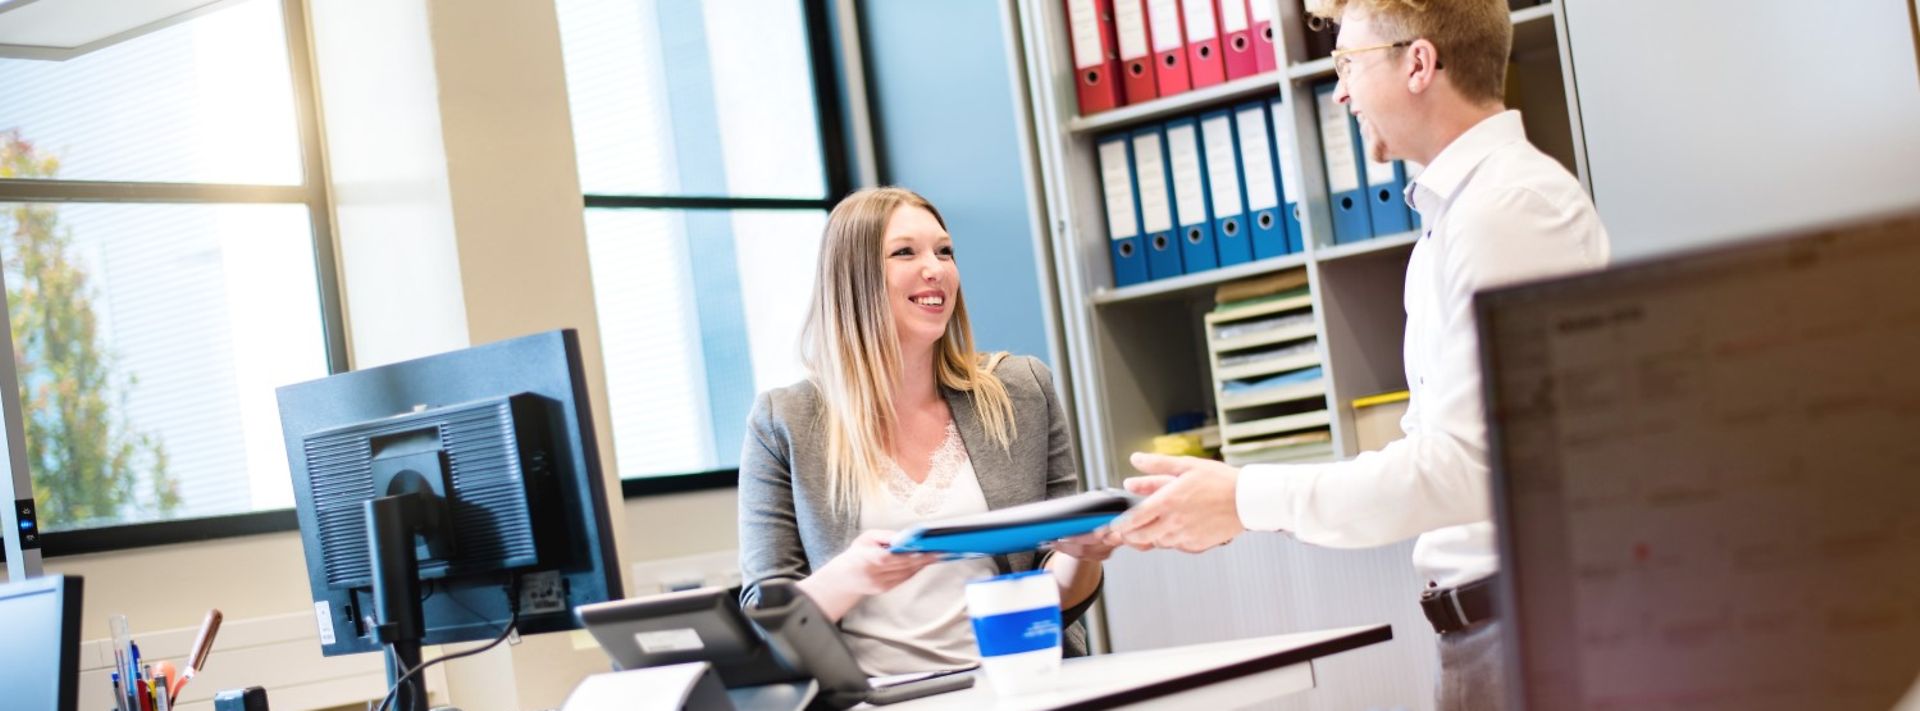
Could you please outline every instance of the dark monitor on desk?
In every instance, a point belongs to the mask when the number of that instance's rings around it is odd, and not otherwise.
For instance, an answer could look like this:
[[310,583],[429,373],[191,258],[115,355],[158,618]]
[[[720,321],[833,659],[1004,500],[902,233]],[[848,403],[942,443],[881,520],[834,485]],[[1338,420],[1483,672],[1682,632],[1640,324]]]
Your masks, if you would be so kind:
[[418,645],[495,639],[512,623],[521,634],[576,629],[575,606],[621,598],[618,569],[577,335],[564,329],[282,387],[277,394],[294,483],[297,513],[324,655],[370,652],[394,645],[404,668],[418,664]]
[[1527,709],[1887,709],[1920,678],[1920,390],[1920,214],[1765,240],[1482,294],[1477,301],[1504,594],[1502,614],[1513,694]]
[[0,705],[10,709],[32,709],[38,711],[76,711],[78,706],[79,650],[82,607],[82,578],[75,576],[47,576],[23,581],[0,584],[0,690],[4,690],[5,699]]

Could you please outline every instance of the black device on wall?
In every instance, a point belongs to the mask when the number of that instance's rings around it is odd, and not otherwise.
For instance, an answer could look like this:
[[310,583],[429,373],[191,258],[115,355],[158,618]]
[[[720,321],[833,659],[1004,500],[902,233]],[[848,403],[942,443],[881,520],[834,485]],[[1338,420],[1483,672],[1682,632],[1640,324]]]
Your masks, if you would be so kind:
[[[386,649],[390,683],[419,665],[421,645],[495,639],[512,623],[523,634],[576,629],[575,606],[621,598],[618,567],[576,332],[569,328],[281,387],[277,395],[295,489],[296,507],[323,653],[328,656]],[[399,709],[424,708],[423,685],[409,684]]]

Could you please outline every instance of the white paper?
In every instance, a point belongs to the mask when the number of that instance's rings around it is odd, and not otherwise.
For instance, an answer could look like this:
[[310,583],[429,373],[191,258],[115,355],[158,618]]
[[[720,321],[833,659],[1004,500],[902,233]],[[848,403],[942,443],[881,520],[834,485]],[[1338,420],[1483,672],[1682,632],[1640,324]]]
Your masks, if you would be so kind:
[[1128,144],[1123,140],[1115,140],[1099,144],[1099,156],[1107,215],[1108,232],[1111,240],[1122,240],[1140,235],[1135,215],[1132,181],[1126,148]]
[[1273,18],[1275,9],[1274,0],[1249,0],[1249,7],[1252,18],[1255,23],[1266,22],[1270,22]]
[[1183,225],[1198,224],[1205,221],[1206,209],[1201,170],[1201,163],[1196,131],[1191,124],[1167,128],[1168,153],[1174,186],[1175,209],[1177,218]]
[[1329,193],[1335,195],[1359,189],[1358,167],[1353,153],[1354,145],[1346,107],[1333,99],[1333,93],[1316,94],[1324,161],[1327,173]]
[[1277,208],[1279,199],[1276,188],[1268,134],[1265,119],[1265,109],[1261,107],[1249,107],[1238,112],[1236,128],[1239,136],[1242,174],[1244,175],[1247,206],[1250,212]]
[[1156,53],[1183,49],[1185,41],[1181,33],[1178,0],[1148,0],[1148,16],[1152,37],[1153,48]]
[[1146,57],[1149,53],[1147,44],[1146,21],[1140,0],[1115,0],[1114,15],[1119,54],[1122,60],[1131,60]]
[[1103,63],[1102,50],[1102,39],[1099,30],[1099,18],[1096,11],[1094,0],[1068,0],[1067,4],[1068,16],[1076,67],[1080,69],[1096,68]]
[[1169,232],[1173,229],[1172,218],[1165,179],[1160,136],[1152,133],[1134,136],[1134,160],[1136,177],[1139,188],[1143,233],[1150,234]]
[[1220,115],[1201,121],[1201,136],[1205,151],[1212,205],[1217,218],[1238,214],[1242,211],[1240,189],[1239,168],[1236,156],[1231,117],[1227,115]]

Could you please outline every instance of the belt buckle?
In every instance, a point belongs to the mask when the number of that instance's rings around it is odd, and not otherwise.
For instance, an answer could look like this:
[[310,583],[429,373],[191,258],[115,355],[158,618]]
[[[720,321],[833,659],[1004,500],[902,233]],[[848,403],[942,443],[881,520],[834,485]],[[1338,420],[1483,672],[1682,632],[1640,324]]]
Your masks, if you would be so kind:
[[[1455,630],[1466,629],[1470,624],[1471,620],[1465,612],[1459,596],[1460,592],[1459,586],[1444,589],[1423,591],[1423,601],[1438,601],[1438,611],[1444,614],[1449,613],[1453,616],[1452,625],[1447,625]],[[1443,632],[1451,630],[1440,630]]]

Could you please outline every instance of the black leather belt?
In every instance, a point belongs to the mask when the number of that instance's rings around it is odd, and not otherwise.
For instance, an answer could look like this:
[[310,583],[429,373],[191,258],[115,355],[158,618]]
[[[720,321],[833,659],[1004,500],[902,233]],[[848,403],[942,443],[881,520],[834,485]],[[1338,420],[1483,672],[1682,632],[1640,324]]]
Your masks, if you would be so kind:
[[1442,634],[1465,630],[1478,623],[1493,619],[1496,613],[1494,575],[1453,588],[1433,589],[1422,592],[1420,603],[1424,613],[1436,632]]

